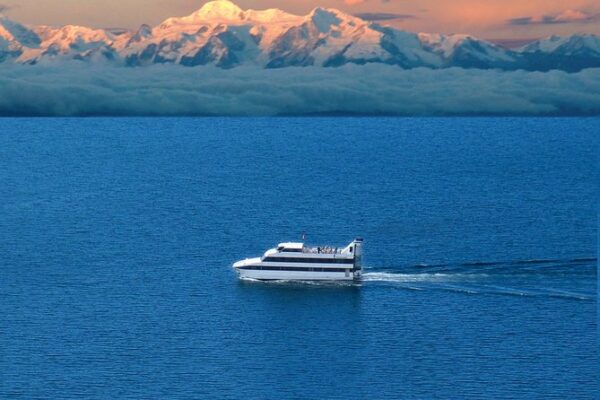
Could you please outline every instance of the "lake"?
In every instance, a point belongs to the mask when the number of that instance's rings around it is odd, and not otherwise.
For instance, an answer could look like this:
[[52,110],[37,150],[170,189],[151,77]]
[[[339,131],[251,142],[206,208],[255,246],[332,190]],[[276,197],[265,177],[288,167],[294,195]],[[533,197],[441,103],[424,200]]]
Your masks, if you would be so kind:
[[[597,326],[597,241],[599,118],[176,118],[0,119],[0,372],[0,398],[340,399],[511,398],[536,399],[594,399],[599,389]],[[259,255],[279,242],[299,240],[304,231],[309,244],[343,246],[359,235],[364,238],[364,280],[358,284],[264,283],[239,280],[230,265],[236,260]]]

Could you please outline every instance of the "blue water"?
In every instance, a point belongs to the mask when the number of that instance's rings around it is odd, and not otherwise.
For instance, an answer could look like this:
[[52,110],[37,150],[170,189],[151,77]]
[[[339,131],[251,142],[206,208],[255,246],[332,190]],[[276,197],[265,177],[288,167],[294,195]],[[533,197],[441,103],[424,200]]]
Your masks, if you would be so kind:
[[[175,399],[401,399],[452,398],[592,399],[598,392],[597,294],[596,249],[600,119],[454,118],[124,119],[0,119],[0,398]],[[232,261],[259,254],[280,241],[297,240],[304,230],[310,243],[342,245],[359,235],[365,238],[365,279],[360,285],[240,282],[230,267]]]

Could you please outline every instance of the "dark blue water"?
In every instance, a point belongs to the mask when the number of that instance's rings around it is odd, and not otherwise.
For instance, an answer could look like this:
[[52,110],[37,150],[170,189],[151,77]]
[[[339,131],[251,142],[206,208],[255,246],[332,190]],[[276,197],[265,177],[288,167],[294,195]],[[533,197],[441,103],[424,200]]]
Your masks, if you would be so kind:
[[[593,399],[598,391],[596,239],[600,119],[488,119],[282,118],[278,119],[0,119],[0,398],[338,399],[511,398],[540,399]],[[365,238],[366,279],[359,285],[240,282],[230,267],[232,261],[261,253],[278,242],[298,239],[304,230],[310,243],[342,245],[359,235]]]

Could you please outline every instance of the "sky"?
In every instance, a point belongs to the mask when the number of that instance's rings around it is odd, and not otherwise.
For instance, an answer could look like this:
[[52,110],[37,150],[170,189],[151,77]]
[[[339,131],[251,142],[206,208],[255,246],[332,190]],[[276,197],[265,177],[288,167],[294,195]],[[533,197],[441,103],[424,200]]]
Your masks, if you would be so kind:
[[[488,39],[522,39],[539,38],[553,34],[566,35],[576,33],[591,33],[600,34],[600,0],[405,0],[236,0],[237,4],[244,9],[278,8],[297,14],[305,14],[317,6],[330,7],[403,29],[418,32],[465,33]],[[127,28],[134,29],[145,23],[156,25],[168,17],[188,15],[203,5],[206,0],[0,0],[0,11],[20,23],[54,25],[76,24],[100,28]]]

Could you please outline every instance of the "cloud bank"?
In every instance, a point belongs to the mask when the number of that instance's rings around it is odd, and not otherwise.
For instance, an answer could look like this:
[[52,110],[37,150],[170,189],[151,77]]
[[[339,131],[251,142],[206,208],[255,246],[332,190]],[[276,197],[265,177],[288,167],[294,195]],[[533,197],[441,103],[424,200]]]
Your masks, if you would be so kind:
[[349,65],[338,68],[309,67],[268,70],[247,67],[225,70],[210,67],[188,68],[172,65],[158,65],[146,68],[94,67],[73,61],[64,65],[0,66],[0,116],[15,116],[224,115],[255,116],[329,114],[398,115],[600,115],[600,69],[589,69],[573,74],[558,71],[540,72],[450,69],[438,70],[421,68],[409,70],[383,64]]
[[403,20],[414,19],[418,18],[415,15],[407,14],[390,13],[378,12],[367,12],[363,13],[359,13],[353,14],[357,17],[369,21],[378,21],[399,20]]

